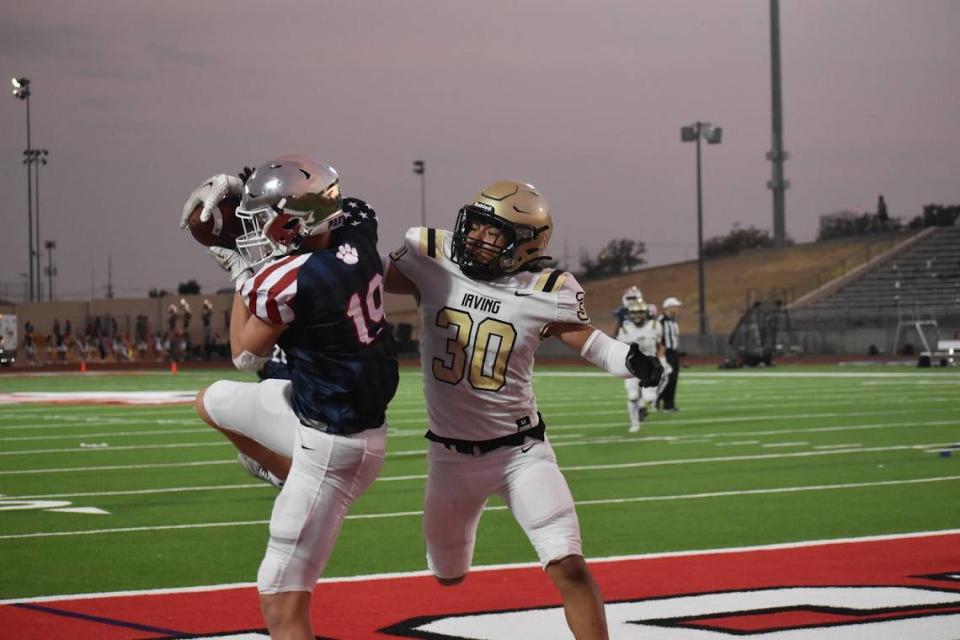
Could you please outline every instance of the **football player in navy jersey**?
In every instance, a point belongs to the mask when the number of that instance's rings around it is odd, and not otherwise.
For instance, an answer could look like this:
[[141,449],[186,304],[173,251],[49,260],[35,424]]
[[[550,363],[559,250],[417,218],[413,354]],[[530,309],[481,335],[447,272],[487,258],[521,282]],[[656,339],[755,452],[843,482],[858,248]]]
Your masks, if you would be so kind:
[[333,168],[302,157],[287,155],[257,167],[241,186],[222,175],[210,180],[190,196],[181,225],[197,203],[210,199],[211,191],[243,191],[237,212],[246,232],[237,239],[237,251],[214,246],[209,250],[236,285],[230,328],[231,353],[237,369],[255,372],[267,362],[276,345],[286,354],[288,379],[267,379],[257,384],[221,380],[197,393],[196,408],[202,419],[228,437],[243,454],[285,481],[271,514],[269,542],[256,579],[264,618],[273,638],[313,638],[309,616],[311,592],[330,555],[349,506],[377,478],[385,457],[385,408],[397,389],[398,375],[395,348],[383,311],[383,266],[377,248],[376,213],[362,200],[341,197],[339,176]]

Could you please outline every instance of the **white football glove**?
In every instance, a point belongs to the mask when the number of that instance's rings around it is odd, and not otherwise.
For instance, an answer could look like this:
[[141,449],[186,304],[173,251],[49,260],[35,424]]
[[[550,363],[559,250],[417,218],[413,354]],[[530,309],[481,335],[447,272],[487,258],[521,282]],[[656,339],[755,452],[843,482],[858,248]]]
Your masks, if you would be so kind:
[[211,219],[214,208],[225,198],[230,195],[240,197],[242,190],[243,182],[239,177],[225,174],[218,174],[210,178],[194,190],[190,195],[183,208],[179,226],[182,230],[188,228],[190,215],[197,206],[202,204],[203,208],[200,215],[200,221],[205,222]]
[[230,273],[230,279],[234,283],[236,291],[240,291],[243,285],[249,278],[253,276],[253,270],[249,264],[240,253],[235,250],[217,246],[212,246],[207,249],[209,253],[222,268]]

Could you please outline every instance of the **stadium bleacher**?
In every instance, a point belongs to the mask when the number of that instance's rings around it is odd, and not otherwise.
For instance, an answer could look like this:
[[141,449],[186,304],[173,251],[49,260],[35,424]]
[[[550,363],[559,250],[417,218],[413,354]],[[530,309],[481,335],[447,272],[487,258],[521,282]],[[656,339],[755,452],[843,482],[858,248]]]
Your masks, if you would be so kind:
[[804,324],[826,322],[833,325],[846,324],[865,325],[886,323],[895,320],[922,316],[954,321],[960,314],[960,226],[935,228],[906,250],[876,264],[856,278],[840,287],[806,303],[791,308],[791,314],[795,322]]

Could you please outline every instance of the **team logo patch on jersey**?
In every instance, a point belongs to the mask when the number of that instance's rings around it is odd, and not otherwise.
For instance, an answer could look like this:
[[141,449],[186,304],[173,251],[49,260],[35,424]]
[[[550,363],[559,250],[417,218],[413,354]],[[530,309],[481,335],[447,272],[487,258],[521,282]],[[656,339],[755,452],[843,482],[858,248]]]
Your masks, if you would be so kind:
[[343,244],[338,247],[336,257],[349,265],[356,264],[359,260],[357,250],[349,244]]

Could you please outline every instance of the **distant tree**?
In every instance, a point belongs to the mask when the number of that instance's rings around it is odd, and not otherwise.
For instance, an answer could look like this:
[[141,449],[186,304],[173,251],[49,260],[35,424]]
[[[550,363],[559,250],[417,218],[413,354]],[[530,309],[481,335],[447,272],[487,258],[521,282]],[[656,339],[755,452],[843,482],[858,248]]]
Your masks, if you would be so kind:
[[[774,244],[770,231],[753,227],[741,228],[735,223],[732,229],[727,235],[710,238],[704,242],[703,251],[705,257],[715,257],[727,255],[735,255],[743,250],[761,247],[768,247]],[[786,244],[793,244],[793,241],[788,238]]]
[[201,290],[199,283],[195,280],[191,279],[186,282],[178,284],[178,295],[196,294],[200,294]]
[[960,205],[951,205],[930,204],[923,206],[923,213],[909,221],[907,227],[911,229],[920,229],[932,226],[950,226],[955,224],[960,214]]
[[643,242],[626,239],[616,239],[611,241],[597,254],[596,258],[591,258],[587,252],[582,252],[580,260],[580,272],[576,275],[583,280],[596,279],[619,274],[631,272],[646,262],[644,256],[646,249]]
[[897,231],[903,227],[899,219],[866,212],[861,213],[850,209],[846,209],[820,216],[817,242],[836,238],[860,236],[864,235]]
[[148,293],[149,298],[160,298],[169,295],[168,291],[164,289],[155,288],[151,288]]

